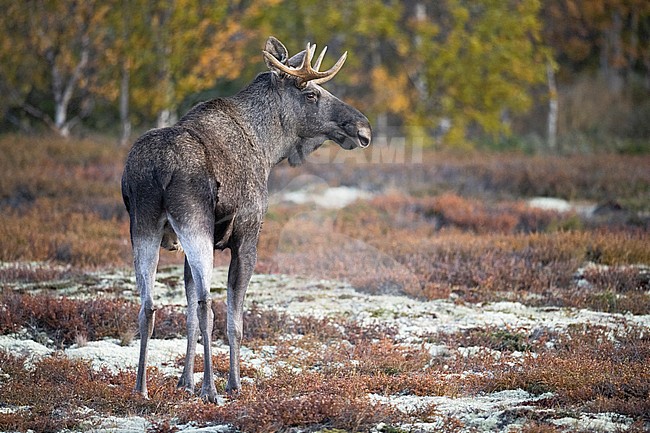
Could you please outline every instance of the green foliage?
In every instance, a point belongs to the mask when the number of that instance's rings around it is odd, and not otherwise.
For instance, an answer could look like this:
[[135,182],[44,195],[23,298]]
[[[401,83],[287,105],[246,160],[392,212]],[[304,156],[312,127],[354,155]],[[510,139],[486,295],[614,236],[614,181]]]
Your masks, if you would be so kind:
[[[107,28],[100,24],[106,17],[108,6],[95,0],[85,2],[40,0],[42,1],[19,2],[10,4],[0,19],[0,31],[3,35],[3,41],[0,45],[0,81],[5,81],[2,86],[9,96],[6,102],[0,104],[3,110],[17,106],[46,123],[52,129],[66,137],[74,121],[87,116],[90,107],[82,104],[76,107],[75,118],[69,113],[74,98],[85,92],[91,92],[97,76],[92,54],[101,49],[102,40]],[[30,100],[29,95],[42,93],[48,94],[55,113],[47,111],[39,101]]]
[[[224,3],[209,3],[193,0],[169,1],[130,0],[125,2],[116,0],[110,16],[115,32],[114,40],[108,42],[111,53],[104,60],[115,76],[123,66],[130,72],[130,91],[133,108],[149,116],[156,115],[165,110],[175,111],[186,96],[213,86],[218,79],[233,79],[239,75],[243,54],[243,44],[235,40],[241,29],[238,24],[239,14]],[[106,83],[106,91],[116,97],[117,84],[109,79]]]
[[[507,135],[512,131],[504,116],[523,112],[531,106],[532,101],[528,90],[545,80],[545,53],[540,36],[541,24],[537,18],[540,5],[538,0],[511,2],[487,0],[476,2],[453,0],[446,3],[446,8],[439,7],[437,22],[416,22],[414,26],[415,36],[420,42],[415,44],[412,55],[420,72],[417,76],[421,82],[415,122],[434,128],[443,119],[449,119],[450,125],[445,140],[454,144],[463,144],[469,131],[478,127],[490,136]],[[430,37],[418,37],[423,32]]]
[[[414,134],[436,129],[443,118],[452,122],[444,140],[454,145],[467,144],[468,130],[478,128],[492,137],[510,133],[510,125],[503,118],[504,113],[520,113],[528,109],[532,102],[529,91],[545,79],[545,57],[547,52],[540,39],[539,2],[535,0],[512,2],[489,1],[471,2],[460,0],[445,2],[419,2],[417,6],[373,0],[361,2],[303,2],[289,0],[280,2],[255,18],[255,24],[288,40],[315,40],[353,51],[341,81],[353,87],[353,95],[372,114],[391,113],[400,117]],[[298,19],[286,20],[287,12]]]
[[[208,2],[197,0],[151,0],[65,1],[38,0],[9,3],[0,17],[0,90],[5,96],[0,103],[1,128],[33,129],[33,124],[43,124],[64,135],[81,122],[87,127],[117,130],[109,126],[118,119],[148,128],[158,116],[159,125],[170,122],[200,98],[233,93],[263,68],[259,51],[269,34],[284,40],[292,53],[300,51],[308,41],[329,46],[333,57],[346,50],[350,52],[346,67],[332,85],[336,93],[360,107],[378,127],[392,126],[426,146],[435,143],[464,149],[486,139],[491,148],[520,148],[534,152],[544,147],[510,139],[512,132],[545,136],[547,93],[556,95],[560,107],[557,121],[559,149],[647,153],[648,61],[650,51],[647,36],[650,8],[644,0],[606,0],[542,2],[538,0],[462,0],[405,2],[378,0],[349,1],[279,0]],[[559,85],[559,94],[546,85],[547,66],[554,69]],[[585,86],[594,76],[598,76],[598,83]],[[523,117],[534,106],[531,117]]]
[[[149,119],[166,111],[173,114],[187,96],[213,87],[219,81],[250,77],[260,69],[259,49],[267,35],[272,34],[287,42],[292,53],[302,50],[307,41],[328,44],[335,55],[347,50],[351,52],[346,68],[335,84],[348,99],[363,107],[371,116],[389,114],[401,119],[401,123],[426,132],[437,127],[442,118],[452,123],[444,141],[457,144],[464,142],[470,129],[478,129],[492,136],[510,133],[510,127],[503,115],[525,111],[532,103],[528,91],[544,79],[544,47],[540,40],[539,3],[535,0],[523,0],[515,2],[453,0],[448,2],[420,2],[416,5],[394,1],[370,0],[350,2],[339,0],[327,2],[287,0],[246,3],[208,3],[196,0],[113,0],[96,5],[87,1],[84,8],[76,8],[73,1],[37,2],[36,10],[43,12],[43,20],[29,21],[31,2],[14,2],[0,22],[3,33],[11,35],[0,47],[0,56],[4,61],[0,73],[11,97],[3,109],[25,105],[25,99],[34,89],[47,96],[58,78],[47,58],[50,52],[61,53],[59,70],[66,73],[63,78],[79,72],[77,88],[72,89],[82,106],[91,107],[98,98],[114,105],[126,90],[133,117]],[[52,117],[44,103],[38,102],[39,118]],[[62,30],[42,38],[43,27]],[[85,54],[88,62],[78,72],[74,69]],[[88,29],[87,33],[77,33],[77,27]],[[78,26],[66,25],[71,18]]]

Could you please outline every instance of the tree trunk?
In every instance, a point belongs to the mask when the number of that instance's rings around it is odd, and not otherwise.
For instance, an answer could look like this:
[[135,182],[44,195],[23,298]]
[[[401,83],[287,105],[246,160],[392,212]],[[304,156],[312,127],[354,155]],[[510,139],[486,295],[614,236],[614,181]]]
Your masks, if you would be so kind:
[[68,107],[76,89],[79,81],[87,66],[89,59],[89,42],[85,36],[82,42],[83,46],[79,60],[69,78],[66,81],[56,61],[56,55],[52,52],[48,53],[47,58],[50,63],[52,75],[52,90],[55,104],[54,127],[59,134],[64,137],[69,137],[70,133],[70,128],[76,119],[68,119]]
[[623,89],[623,72],[626,60],[624,54],[622,37],[623,35],[623,21],[620,12],[614,11],[612,18],[612,22],[610,27],[604,31],[604,45],[601,49],[600,56],[600,71],[607,83],[610,90],[618,95]]
[[[120,70],[121,74],[119,100],[119,110],[121,130],[120,142],[120,146],[126,146],[130,139],[132,125],[129,118],[130,98],[130,74],[132,65],[131,52],[131,22],[129,13],[123,13],[121,23],[121,32],[122,40],[125,41],[123,48],[121,66]],[[132,6],[130,0],[122,0],[122,6],[124,10],[132,10]]]
[[69,123],[67,120],[67,109],[68,103],[63,100],[63,98],[55,98],[55,115],[54,124],[57,131],[62,137],[69,137],[70,134]]
[[171,126],[177,122],[177,116],[173,110],[169,108],[167,108],[160,111],[158,115],[157,122],[157,127],[160,128]]
[[170,126],[177,120],[174,110],[174,86],[170,61],[171,51],[171,30],[169,24],[173,14],[174,6],[174,1],[168,1],[165,8],[161,12],[158,18],[158,37],[156,41],[156,53],[158,62],[159,88],[163,95],[163,105],[158,114],[157,124],[158,128]]
[[56,56],[52,55],[50,60],[52,77],[52,91],[55,105],[54,110],[54,128],[58,134],[64,137],[69,136],[69,129],[65,126],[67,122],[67,108],[69,101],[66,100],[65,95],[70,93],[65,91],[64,79],[60,70],[56,63]]
[[121,128],[120,146],[124,146],[128,144],[131,133],[131,123],[129,117],[129,85],[130,73],[126,62],[123,62],[121,70],[121,77],[119,101],[119,109]]
[[557,134],[558,112],[558,95],[554,69],[552,63],[547,61],[547,80],[549,95],[549,109],[547,123],[547,142],[549,149],[553,152],[557,151]]

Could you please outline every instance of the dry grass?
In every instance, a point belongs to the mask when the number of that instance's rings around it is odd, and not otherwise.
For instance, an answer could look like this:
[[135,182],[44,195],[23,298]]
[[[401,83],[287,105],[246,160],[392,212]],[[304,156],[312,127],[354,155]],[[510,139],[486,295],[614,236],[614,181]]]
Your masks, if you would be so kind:
[[540,349],[535,356],[527,356],[522,365],[509,368],[504,366],[493,371],[494,376],[488,380],[479,380],[477,384],[482,391],[491,392],[496,390],[521,388],[536,394],[552,391],[554,396],[543,403],[549,407],[580,407],[590,412],[614,412],[649,421],[650,407],[650,367],[647,362],[650,356],[650,340],[645,329],[626,329],[618,334],[607,328],[584,329],[572,329],[566,335],[558,335],[553,343],[553,349]]
[[[53,347],[62,348],[75,344],[80,338],[92,341],[107,337],[123,338],[137,330],[137,320],[139,305],[129,301],[118,299],[103,299],[81,300],[43,295],[20,294],[5,290],[0,296],[0,310],[2,314],[0,321],[0,335],[26,329],[35,338],[43,340],[43,336],[52,341]],[[185,314],[172,307],[163,307],[156,312],[155,338],[173,338],[185,334]]]
[[4,431],[24,431],[55,432],[65,429],[79,429],[85,424],[87,429],[90,414],[117,415],[124,416],[136,414],[143,415],[165,412],[173,407],[173,402],[183,397],[181,392],[176,390],[171,378],[163,376],[153,369],[150,371],[149,392],[153,399],[145,400],[131,394],[132,374],[123,373],[113,374],[105,370],[99,371],[93,370],[89,362],[69,359],[64,356],[53,355],[36,362],[32,369],[25,366],[25,359],[0,352],[0,359],[3,373],[7,374],[9,379],[4,379],[0,391],[0,399],[5,407],[16,410],[0,412],[0,428]]
[[[641,268],[627,266],[650,263],[648,231],[636,228],[557,230],[564,219],[574,217],[530,210],[521,206],[504,205],[494,214],[480,203],[448,195],[435,199],[417,199],[392,195],[353,205],[334,215],[311,213],[288,215],[280,223],[280,214],[276,211],[271,235],[275,240],[261,246],[270,249],[262,255],[260,269],[265,271],[303,274],[347,280],[360,289],[373,293],[393,292],[426,298],[446,298],[451,294],[466,302],[512,300],[534,305],[570,306],[591,308],[603,311],[645,314],[650,311],[650,299],[647,292],[648,276]],[[587,262],[611,267],[586,273],[581,283],[576,274]],[[459,202],[456,207],[439,206],[450,201]],[[468,209],[457,216],[457,209]]]
[[[129,335],[137,336],[137,319],[140,306],[136,302],[115,298],[101,298],[85,300],[47,295],[22,294],[6,289],[0,295],[0,335],[13,333],[22,330],[28,331],[33,338],[47,342],[57,348],[69,347],[81,338],[92,341],[108,337],[121,339]],[[341,338],[353,343],[373,340],[382,337],[393,337],[396,331],[386,326],[361,326],[356,322],[343,319],[335,321],[331,318],[291,317],[273,310],[261,309],[254,304],[244,313],[244,331],[248,344],[254,347],[269,341],[273,341],[287,334],[307,336],[320,343]],[[165,339],[182,337],[185,333],[186,320],[184,309],[173,306],[163,306],[157,309],[153,338]],[[226,306],[224,302],[213,302],[212,306],[215,320],[213,338],[227,341],[226,324]]]
[[367,381],[361,376],[334,376],[316,372],[295,373],[284,369],[270,378],[256,380],[252,386],[244,386],[238,398],[225,406],[187,405],[180,414],[180,421],[231,423],[243,432],[267,432],[288,431],[293,428],[319,426],[347,431],[368,431],[380,422],[390,422],[399,416],[391,407],[373,402],[369,399]]
[[[150,401],[144,401],[128,393],[134,379],[133,372],[113,374],[105,370],[94,372],[87,362],[70,360],[60,354],[46,357],[31,367],[26,366],[25,359],[0,352],[2,371],[6,376],[0,387],[0,397],[7,408],[19,408],[25,406],[30,408],[0,414],[0,429],[16,431],[57,431],[63,428],[78,428],[94,414],[127,416],[134,414],[149,415],[169,421],[173,415],[187,422],[225,422],[249,432],[284,430],[291,427],[317,425],[361,431],[366,431],[379,422],[393,420],[396,416],[394,409],[372,402],[368,396],[373,376],[387,377],[422,369],[428,358],[423,352],[399,347],[389,340],[371,343],[371,337],[381,332],[344,321],[339,323],[329,319],[300,318],[294,321],[271,311],[262,311],[255,308],[246,312],[247,337],[266,345],[278,339],[278,324],[288,325],[284,332],[298,332],[312,341],[337,339],[351,345],[346,337],[359,342],[342,355],[340,350],[332,348],[321,357],[317,355],[311,357],[315,365],[329,365],[336,357],[343,366],[354,362],[364,367],[345,373],[349,369],[314,371],[305,374],[280,369],[271,377],[260,377],[254,368],[243,364],[242,376],[256,379],[252,385],[245,386],[240,396],[225,406],[206,405],[173,390],[176,382],[153,371],[153,383],[150,387]],[[133,327],[138,305],[116,300],[90,301],[11,294],[2,298],[3,320],[0,327],[2,333],[23,329],[46,332],[56,346],[71,344],[73,336],[84,335],[90,341],[124,332],[123,326]],[[174,327],[158,325],[176,314],[167,312],[156,324],[155,337],[174,336]],[[226,355],[214,358],[217,372],[225,376],[228,364]],[[326,328],[337,323],[338,332]],[[198,355],[196,364],[200,372],[201,359]],[[217,323],[225,318],[218,316]]]
[[5,136],[0,141],[0,152],[4,156],[0,161],[0,206],[3,221],[0,227],[0,261],[32,260],[37,261],[51,260],[61,263],[68,263],[78,267],[93,267],[114,264],[122,265],[128,263],[128,227],[121,202],[119,187],[124,150],[117,149],[108,144],[88,140],[70,141],[51,137],[43,138],[16,136]]
[[[332,185],[363,185],[382,189],[389,185],[399,185],[401,193],[380,197],[365,205],[354,205],[337,215],[332,228],[337,233],[366,242],[385,251],[405,235],[418,238],[437,236],[441,230],[458,230],[478,235],[542,233],[569,229],[591,231],[594,223],[602,229],[617,228],[624,231],[636,227],[647,233],[648,219],[637,214],[637,210],[649,210],[650,177],[646,168],[650,162],[646,156],[599,155],[561,158],[548,156],[528,157],[516,155],[474,155],[463,157],[425,153],[423,163],[403,164],[387,163],[383,164],[319,163],[292,169],[282,166],[274,172],[270,185],[278,189],[301,172],[324,179]],[[2,212],[0,261],[50,261],[82,267],[131,264],[128,240],[128,224],[119,191],[119,181],[126,150],[115,148],[113,144],[87,140],[68,141],[52,137],[29,137],[11,135],[0,138],[0,208]],[[563,215],[528,208],[519,198],[540,195],[586,200],[623,207],[623,211],[589,222],[582,221],[577,215]],[[261,261],[272,259],[278,239],[297,210],[280,207],[270,209],[260,244]],[[172,255],[162,255],[165,262],[177,262],[183,259]],[[219,264],[228,258],[218,256]],[[614,254],[614,261],[622,257]]]
[[36,261],[53,261],[72,265],[76,267],[89,268],[103,266],[107,264],[126,265],[129,253],[128,236],[128,225],[115,217],[106,218],[96,212],[85,209],[74,209],[79,206],[75,199],[38,198],[27,209],[3,209],[3,222],[0,228],[0,237],[12,241],[0,243],[0,260],[5,261],[31,260]]
[[[408,415],[371,400],[368,395],[465,396],[519,388],[537,395],[552,391],[553,397],[533,403],[541,408],[561,408],[565,411],[612,412],[632,417],[640,427],[650,412],[650,365],[650,340],[645,329],[630,327],[614,328],[576,325],[563,334],[556,331],[509,331],[497,328],[468,330],[433,338],[445,341],[451,349],[452,357],[433,358],[425,348],[401,343],[390,335],[378,340],[371,331],[358,338],[359,332],[336,332],[319,330],[322,319],[304,318],[295,321],[284,319],[289,325],[285,336],[302,330],[301,338],[278,341],[275,329],[278,317],[253,310],[246,313],[258,322],[251,326],[260,345],[277,345],[274,372],[268,377],[244,362],[243,377],[249,378],[238,397],[221,406],[208,405],[175,390],[175,378],[166,377],[151,368],[150,400],[146,401],[130,394],[135,371],[115,373],[93,370],[88,362],[71,360],[57,354],[46,357],[29,368],[22,358],[0,353],[3,377],[0,389],[0,396],[6,407],[16,409],[0,414],[0,429],[15,431],[57,431],[63,428],[78,428],[91,421],[91,415],[143,415],[155,419],[161,432],[172,422],[228,423],[245,432],[287,431],[299,427],[337,428],[347,431],[368,431],[380,422],[392,425],[435,417],[435,407],[424,407]],[[501,353],[501,359],[483,355],[471,357],[457,355],[459,347],[482,347]],[[531,431],[554,431],[549,418],[539,418],[527,426]],[[221,386],[225,384],[227,357],[221,354],[214,359]],[[328,318],[327,324],[349,330],[353,328],[346,319]],[[100,336],[92,331],[94,324],[90,322],[77,329],[91,340]],[[69,318],[62,316],[51,321],[53,328],[64,329]],[[25,304],[26,315],[32,315],[33,304]]]
[[[319,163],[295,169],[279,166],[270,182],[278,190],[299,173],[320,177],[332,185],[359,185],[388,192],[333,212],[302,206],[275,205],[270,209],[260,238],[258,271],[294,273],[350,281],[357,289],[373,293],[395,293],[428,299],[449,298],[461,304],[509,300],[537,306],[565,306],[619,313],[650,314],[649,274],[641,265],[650,265],[649,233],[650,177],[648,156],[587,155],[569,157],[505,155],[444,155],[424,153],[423,164]],[[408,415],[372,401],[367,395],[471,396],[481,392],[521,388],[536,394],[551,391],[554,397],[534,404],[568,411],[615,412],[633,417],[632,432],[647,427],[650,396],[650,341],[645,329],[575,328],[566,333],[478,328],[449,335],[432,335],[430,340],[447,344],[453,354],[447,358],[432,358],[424,347],[402,344],[393,328],[362,325],[343,317],[293,317],[251,305],[245,316],[245,334],[248,347],[276,346],[275,361],[285,366],[266,376],[244,364],[245,383],[241,395],[222,406],[206,405],[175,390],[175,380],[152,370],[148,402],[131,395],[135,372],[94,371],[87,362],[69,360],[60,354],[44,358],[31,367],[27,360],[0,352],[0,400],[7,410],[0,412],[0,431],[56,431],[81,428],[95,416],[141,414],[156,422],[153,431],[174,431],[175,422],[230,423],[243,432],[330,429],[367,432],[380,421],[397,430],[400,423],[431,418],[436,408],[429,407]],[[12,283],[32,283],[82,277],[88,268],[131,266],[128,223],[118,191],[125,150],[91,140],[65,141],[48,137],[1,136],[0,142],[0,273],[0,334],[24,332],[55,348],[111,336],[127,342],[136,335],[137,303],[101,298],[86,300],[17,293]],[[534,196],[552,196],[606,204],[606,211],[593,218],[528,208],[523,199]],[[165,307],[157,311],[155,337],[169,338],[185,335],[184,309]],[[529,420],[522,432],[560,432],[544,416]],[[215,337],[225,341],[225,304],[214,302]],[[460,347],[484,347],[483,356],[460,356]],[[226,357],[214,357],[222,385],[226,368]],[[454,432],[463,426],[449,418],[441,428]],[[163,254],[163,263],[181,263],[182,256]],[[217,264],[227,263],[228,254],[217,255]]]
[[392,186],[417,196],[435,196],[449,191],[463,196],[496,199],[515,199],[540,196],[556,197],[573,200],[588,200],[600,203],[615,201],[627,208],[649,210],[648,195],[650,183],[650,174],[647,169],[650,164],[650,155],[583,154],[559,156],[545,155],[529,156],[525,155],[478,152],[467,154],[445,154],[424,152],[423,157],[401,163],[397,160],[381,164],[371,163],[374,149],[370,149],[362,156],[327,147],[321,150],[329,157],[315,159],[319,162],[295,168],[284,166],[278,167],[272,175],[272,187],[281,189],[300,173],[322,179],[330,185],[362,185],[378,191]]
[[[92,415],[142,415],[156,420],[158,432],[173,429],[173,422],[218,423],[232,424],[243,432],[289,431],[298,427],[338,428],[347,431],[368,431],[380,422],[393,425],[436,417],[435,407],[423,407],[413,413],[404,413],[371,400],[367,395],[463,396],[520,388],[535,394],[553,392],[553,397],[533,403],[541,408],[561,408],[565,411],[612,412],[628,415],[641,424],[650,410],[650,365],[650,340],[645,329],[629,326],[616,328],[576,325],[565,332],[542,330],[472,329],[429,337],[432,342],[447,344],[452,356],[434,359],[425,347],[400,342],[396,334],[381,327],[364,327],[343,317],[314,318],[309,316],[294,318],[254,306],[246,312],[247,346],[276,345],[273,373],[267,377],[245,362],[241,374],[248,379],[238,397],[221,406],[205,404],[175,390],[176,378],[164,377],[151,368],[150,400],[145,401],[129,393],[134,381],[135,371],[115,373],[93,370],[88,362],[71,360],[59,354],[43,358],[31,367],[21,358],[0,352],[3,378],[0,382],[0,398],[11,411],[0,413],[0,429],[14,431],[57,431],[63,428],[81,428],[92,421]],[[49,343],[55,346],[70,341],[71,335],[83,335],[90,341],[123,332],[122,326],[136,318],[137,305],[115,300],[81,300],[45,298],[41,296],[5,294],[2,299],[1,332],[11,332],[21,325],[23,329],[37,329],[59,339]],[[174,337],[181,327],[180,313],[162,308],[160,322],[169,324],[155,331],[158,338]],[[217,355],[214,360],[221,388],[225,385],[228,361],[226,355]],[[545,417],[527,425],[530,431],[554,431]],[[473,357],[459,356],[459,348],[479,346],[489,351]],[[224,321],[222,304],[216,304],[217,323]],[[447,419],[448,432],[461,427]],[[18,312],[23,312],[30,322],[22,325]],[[201,359],[199,355],[196,360],[196,371],[201,371]],[[500,359],[488,354],[500,352]]]

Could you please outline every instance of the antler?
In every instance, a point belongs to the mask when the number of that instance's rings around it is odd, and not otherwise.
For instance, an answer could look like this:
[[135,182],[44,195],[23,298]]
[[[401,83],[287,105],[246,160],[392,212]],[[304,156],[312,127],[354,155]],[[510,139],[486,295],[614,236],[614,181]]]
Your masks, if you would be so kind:
[[334,66],[326,71],[321,72],[319,71],[322,61],[327,50],[327,46],[322,50],[313,68],[311,65],[311,61],[315,53],[316,45],[312,45],[308,42],[301,66],[297,68],[290,67],[282,63],[274,56],[265,50],[263,52],[265,58],[275,66],[279,70],[287,74],[299,78],[301,85],[310,81],[316,84],[321,84],[326,82],[333,78],[339,71],[343,65],[347,57],[347,51],[340,57]]

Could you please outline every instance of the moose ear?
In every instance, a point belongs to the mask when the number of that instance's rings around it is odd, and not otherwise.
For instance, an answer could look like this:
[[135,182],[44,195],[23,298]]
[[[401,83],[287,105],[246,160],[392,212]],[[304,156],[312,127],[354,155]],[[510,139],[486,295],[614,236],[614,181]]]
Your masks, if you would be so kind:
[[[286,48],[279,40],[272,36],[270,36],[266,42],[265,51],[267,52],[277,59],[281,64],[286,64],[288,57],[288,52]],[[276,72],[281,72],[277,70],[277,68],[265,57],[265,63],[269,69]]]
[[305,50],[302,51],[296,54],[289,59],[286,64],[291,67],[296,68],[300,67],[302,65],[303,59],[305,55]]

